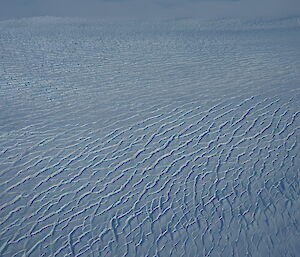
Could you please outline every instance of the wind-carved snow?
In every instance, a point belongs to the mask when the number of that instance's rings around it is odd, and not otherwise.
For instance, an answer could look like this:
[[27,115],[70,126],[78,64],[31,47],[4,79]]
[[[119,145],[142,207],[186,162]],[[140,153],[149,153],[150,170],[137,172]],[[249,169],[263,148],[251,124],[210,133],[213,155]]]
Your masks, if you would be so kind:
[[1,22],[0,53],[1,62],[0,119],[1,211],[0,256],[234,256],[296,256],[300,253],[299,240],[299,142],[300,116],[299,112],[300,48],[299,26],[274,26],[255,23],[243,31],[243,25],[235,28],[230,25],[203,27],[196,22],[190,23],[140,24],[130,23],[124,25],[46,18]]

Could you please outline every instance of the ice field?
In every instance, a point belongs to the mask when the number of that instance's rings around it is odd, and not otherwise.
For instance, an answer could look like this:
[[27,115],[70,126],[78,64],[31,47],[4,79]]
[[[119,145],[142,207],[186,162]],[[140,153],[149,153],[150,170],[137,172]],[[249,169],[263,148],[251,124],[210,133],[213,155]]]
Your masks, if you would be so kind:
[[162,22],[117,22],[45,17],[0,21],[0,256],[112,256],[141,256],[284,257],[297,257],[300,253],[300,190],[299,186],[300,170],[299,148],[300,124],[300,18],[242,21],[226,19],[211,21],[202,21],[190,19],[166,20]]

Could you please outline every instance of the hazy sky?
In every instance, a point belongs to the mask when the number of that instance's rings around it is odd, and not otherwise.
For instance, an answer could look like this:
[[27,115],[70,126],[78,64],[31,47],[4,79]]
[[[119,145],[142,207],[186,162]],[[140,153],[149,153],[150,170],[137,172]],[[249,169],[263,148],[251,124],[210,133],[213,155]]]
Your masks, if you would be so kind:
[[110,18],[153,18],[160,17],[164,18],[185,17],[201,17],[205,18],[226,17],[238,17],[242,16],[251,17],[283,17],[300,15],[300,0],[0,0],[0,19],[6,19],[22,17],[41,16],[47,15],[50,16],[72,16]]

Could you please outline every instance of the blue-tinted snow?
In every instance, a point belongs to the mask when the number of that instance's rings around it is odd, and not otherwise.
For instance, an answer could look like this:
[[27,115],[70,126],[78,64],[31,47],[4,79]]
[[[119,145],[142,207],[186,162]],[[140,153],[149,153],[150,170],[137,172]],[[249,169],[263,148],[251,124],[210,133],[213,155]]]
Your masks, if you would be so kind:
[[210,22],[191,20],[166,21],[162,23],[141,23],[129,22],[121,24],[49,17],[0,22],[0,253],[2,257],[21,256],[260,256],[299,256],[300,248],[299,152],[300,106],[300,19],[296,17],[282,20],[254,21],[221,20]]

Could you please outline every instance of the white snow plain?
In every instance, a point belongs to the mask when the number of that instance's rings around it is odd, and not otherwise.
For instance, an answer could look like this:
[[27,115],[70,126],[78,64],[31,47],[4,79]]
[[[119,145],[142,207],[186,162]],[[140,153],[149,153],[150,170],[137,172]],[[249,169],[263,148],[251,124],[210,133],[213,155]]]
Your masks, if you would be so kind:
[[297,257],[300,251],[299,148],[300,104],[300,19],[240,21],[226,19],[207,22],[185,19],[164,21],[160,23],[134,22],[119,23],[45,17],[0,22],[0,257],[25,256],[208,256]]

